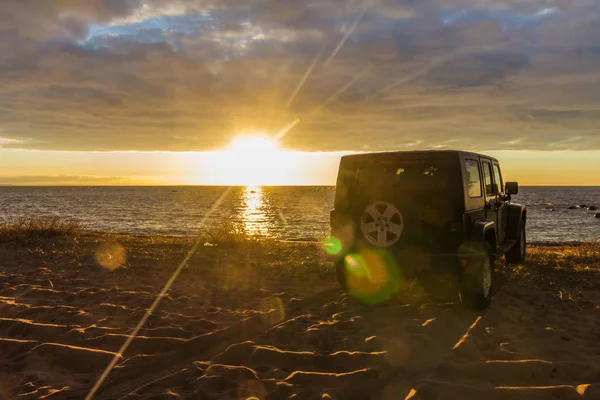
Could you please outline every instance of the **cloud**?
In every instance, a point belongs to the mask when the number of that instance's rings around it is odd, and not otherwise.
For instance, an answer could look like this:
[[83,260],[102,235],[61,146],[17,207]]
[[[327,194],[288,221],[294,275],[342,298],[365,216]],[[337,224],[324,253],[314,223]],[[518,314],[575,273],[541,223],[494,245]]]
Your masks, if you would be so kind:
[[89,176],[69,175],[47,176],[43,175],[35,176],[31,176],[0,176],[0,185],[74,185],[123,185],[130,184],[133,182],[131,178],[121,177],[107,177]]
[[3,137],[0,136],[0,148],[1,148],[6,145],[14,145],[22,143],[22,141],[18,139]]
[[472,0],[400,1],[317,0],[297,1],[251,0],[242,2],[230,0],[150,1],[3,0],[0,4],[0,137],[0,147],[55,150],[162,150],[185,151],[210,150],[226,145],[234,135],[244,131],[275,132],[298,117],[301,122],[282,140],[285,147],[315,151],[457,147],[481,150],[523,149],[554,150],[600,149],[595,123],[600,107],[600,51],[593,39],[600,34],[600,8],[594,2],[565,0],[532,2],[512,1],[484,2]]
[[505,53],[488,54],[482,53],[468,54],[449,61],[441,65],[429,73],[425,78],[436,84],[453,88],[465,88],[488,85],[501,81],[505,78],[516,74],[529,65],[528,55],[524,53]]

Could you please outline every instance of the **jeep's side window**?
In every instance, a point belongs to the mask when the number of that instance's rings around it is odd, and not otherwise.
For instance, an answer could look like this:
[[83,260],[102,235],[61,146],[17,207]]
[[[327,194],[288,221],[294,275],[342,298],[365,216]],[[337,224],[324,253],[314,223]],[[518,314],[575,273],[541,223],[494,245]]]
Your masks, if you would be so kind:
[[465,160],[465,167],[467,179],[467,185],[468,193],[469,197],[473,198],[482,196],[480,172],[479,165],[478,161],[474,160]]
[[496,194],[493,187],[491,164],[487,162],[483,162],[484,181],[485,185],[485,191],[487,196],[494,195]]
[[494,163],[493,165],[494,179],[498,189],[499,194],[504,192],[504,188],[499,167],[499,165]]

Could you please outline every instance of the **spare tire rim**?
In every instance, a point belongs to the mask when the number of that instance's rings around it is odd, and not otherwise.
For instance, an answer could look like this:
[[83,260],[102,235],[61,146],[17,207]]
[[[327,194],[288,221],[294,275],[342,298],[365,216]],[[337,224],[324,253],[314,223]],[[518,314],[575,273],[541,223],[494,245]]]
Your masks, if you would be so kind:
[[381,201],[370,204],[365,210],[361,218],[361,230],[365,238],[369,243],[379,247],[387,247],[392,245],[398,241],[402,235],[404,225],[402,216],[398,209],[391,203]]
[[485,255],[483,261],[483,277],[482,281],[483,287],[483,294],[486,299],[489,295],[491,287],[492,276],[491,275],[491,265],[490,261],[489,256]]

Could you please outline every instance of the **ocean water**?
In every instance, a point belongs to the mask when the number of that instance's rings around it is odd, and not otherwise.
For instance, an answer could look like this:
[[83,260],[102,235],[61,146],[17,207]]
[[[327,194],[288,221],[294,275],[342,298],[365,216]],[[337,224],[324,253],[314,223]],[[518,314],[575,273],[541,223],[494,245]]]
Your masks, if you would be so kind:
[[[16,217],[57,216],[77,219],[86,227],[92,230],[151,235],[194,235],[198,230],[202,219],[227,188],[221,187],[186,186],[182,187],[0,187],[0,222]],[[230,191],[208,220],[207,225],[217,225],[232,221],[242,224],[251,233],[287,240],[315,240],[323,237],[329,231],[329,212],[333,206],[334,187],[235,187]],[[584,204],[600,207],[600,187],[521,187],[520,192],[513,200],[528,206],[528,241],[537,242],[577,241],[594,239],[600,235],[600,219],[594,218],[594,212],[583,209],[569,210],[569,206]]]

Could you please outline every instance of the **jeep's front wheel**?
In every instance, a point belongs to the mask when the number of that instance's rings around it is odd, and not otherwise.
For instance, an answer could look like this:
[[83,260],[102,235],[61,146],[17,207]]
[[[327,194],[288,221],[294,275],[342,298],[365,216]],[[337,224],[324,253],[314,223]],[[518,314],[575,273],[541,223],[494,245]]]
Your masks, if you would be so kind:
[[484,310],[489,304],[492,296],[493,280],[493,265],[494,261],[490,246],[488,244],[484,244],[479,255],[475,257],[473,261],[465,269],[462,274],[460,281],[460,294],[462,302],[466,307],[477,310]]
[[505,256],[507,263],[512,264],[519,264],[524,262],[526,257],[526,234],[525,223],[522,221],[517,242],[513,246],[506,254]]

